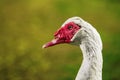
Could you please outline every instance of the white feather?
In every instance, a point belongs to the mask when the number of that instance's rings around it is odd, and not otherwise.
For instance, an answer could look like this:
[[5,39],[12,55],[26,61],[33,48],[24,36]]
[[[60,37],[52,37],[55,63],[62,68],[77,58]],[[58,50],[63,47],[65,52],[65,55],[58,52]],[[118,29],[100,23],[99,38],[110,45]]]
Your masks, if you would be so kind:
[[66,21],[65,22],[62,26],[63,26],[68,23],[71,22],[73,22],[79,25],[80,26],[81,26],[80,30],[75,34],[71,40],[73,43],[71,44],[78,45],[79,45],[82,51],[83,55],[83,60],[80,70],[79,70],[75,80],[102,80],[102,66],[103,62],[102,55],[102,42],[99,34],[95,28],[87,22],[82,19],[79,17],[73,17],[71,18],[70,18]]

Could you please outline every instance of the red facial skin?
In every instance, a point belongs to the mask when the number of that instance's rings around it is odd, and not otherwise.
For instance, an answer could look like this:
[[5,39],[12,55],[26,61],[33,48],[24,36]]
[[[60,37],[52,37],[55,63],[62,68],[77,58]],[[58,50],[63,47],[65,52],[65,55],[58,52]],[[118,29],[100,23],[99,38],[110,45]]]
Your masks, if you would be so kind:
[[55,40],[54,38],[53,40],[49,42],[42,46],[44,47],[42,48],[46,48],[57,44],[64,43],[70,43],[72,38],[76,32],[80,29],[80,26],[79,26],[73,22],[69,22],[69,23],[62,27],[54,33]]

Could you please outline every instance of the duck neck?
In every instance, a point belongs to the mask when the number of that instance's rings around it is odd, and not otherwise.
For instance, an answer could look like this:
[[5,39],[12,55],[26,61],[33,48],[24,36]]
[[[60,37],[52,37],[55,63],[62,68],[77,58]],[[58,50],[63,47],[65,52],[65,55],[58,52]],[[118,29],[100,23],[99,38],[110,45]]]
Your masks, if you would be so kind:
[[79,71],[78,72],[77,76],[75,80],[102,80],[102,62],[103,64],[102,55],[101,48],[95,43],[90,41],[88,42],[82,42],[82,44],[80,46],[81,49],[83,54],[83,59],[81,67]]

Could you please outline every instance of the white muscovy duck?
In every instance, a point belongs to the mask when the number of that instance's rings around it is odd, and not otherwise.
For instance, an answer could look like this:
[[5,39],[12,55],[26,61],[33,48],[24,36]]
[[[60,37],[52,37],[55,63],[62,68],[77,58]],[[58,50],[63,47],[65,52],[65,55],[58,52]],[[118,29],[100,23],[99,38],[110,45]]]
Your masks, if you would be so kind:
[[81,49],[83,54],[83,59],[81,67],[78,72],[77,76],[76,76],[75,80],[102,80],[102,66],[103,62],[102,55],[102,42],[99,34],[95,28],[87,22],[82,19],[79,17],[73,17],[71,18],[70,18],[64,22],[64,23],[61,27],[61,28],[56,31],[54,35],[55,38],[51,41],[47,43],[44,46],[43,44],[43,48],[45,48],[56,45],[57,44],[65,43],[72,44],[79,46],[80,46]]

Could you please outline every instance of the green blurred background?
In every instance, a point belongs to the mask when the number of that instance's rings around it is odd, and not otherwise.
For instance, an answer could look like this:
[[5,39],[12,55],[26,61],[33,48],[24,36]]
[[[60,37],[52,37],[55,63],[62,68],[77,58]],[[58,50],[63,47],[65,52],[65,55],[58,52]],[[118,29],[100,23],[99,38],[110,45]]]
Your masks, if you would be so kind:
[[66,44],[63,44],[59,45],[46,49],[41,49],[42,45],[53,38],[53,33],[61,26],[64,21],[70,17],[76,16],[80,16],[81,17],[85,20],[89,22],[100,32],[102,39],[104,47],[103,52],[104,63],[103,74],[103,80],[120,80],[120,25],[120,0],[42,0],[44,1],[38,0],[0,0],[0,80],[74,80],[81,63],[82,59],[82,55],[81,51],[78,47]]

